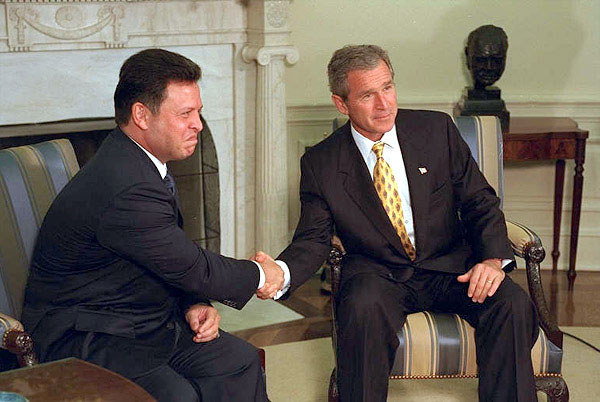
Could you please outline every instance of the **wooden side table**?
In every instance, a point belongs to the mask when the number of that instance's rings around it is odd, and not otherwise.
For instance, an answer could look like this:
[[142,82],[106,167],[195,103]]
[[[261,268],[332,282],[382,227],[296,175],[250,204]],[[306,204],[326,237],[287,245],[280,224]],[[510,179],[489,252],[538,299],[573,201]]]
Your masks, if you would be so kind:
[[556,272],[559,255],[559,244],[565,168],[565,159],[575,159],[575,168],[572,207],[571,234],[568,276],[569,290],[572,290],[576,274],[576,257],[581,208],[583,181],[583,165],[585,157],[585,147],[589,132],[578,128],[577,123],[569,118],[545,117],[512,117],[510,121],[509,132],[503,135],[504,161],[556,160],[552,260],[553,258],[553,272]]
[[92,401],[123,402],[156,402],[153,398],[141,387],[129,380],[109,370],[82,360],[74,358],[66,359],[0,373],[0,390],[14,392],[26,397],[29,401],[60,402],[70,401],[75,402]]

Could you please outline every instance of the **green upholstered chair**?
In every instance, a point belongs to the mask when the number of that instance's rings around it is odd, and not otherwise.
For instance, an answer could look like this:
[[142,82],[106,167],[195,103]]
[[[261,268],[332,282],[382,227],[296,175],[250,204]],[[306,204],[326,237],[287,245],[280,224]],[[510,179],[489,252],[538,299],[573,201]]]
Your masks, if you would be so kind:
[[[406,322],[398,334],[400,341],[390,379],[419,379],[472,378],[477,377],[477,368],[475,351],[474,330],[467,322],[455,314],[432,313],[427,311],[408,315]],[[539,315],[541,328],[538,339],[532,350],[532,357],[537,389],[547,394],[550,401],[568,402],[568,389],[561,375],[562,348],[563,336],[556,323],[552,320],[543,295],[539,265],[545,255],[540,239],[533,231],[515,222],[507,221],[508,233],[515,254],[525,260],[529,291]],[[474,158],[488,181],[496,190],[501,200],[504,194],[503,179],[502,137],[499,120],[493,116],[462,116],[455,118],[455,122],[463,138],[469,146]],[[332,250],[329,260],[331,271],[332,305],[339,289],[343,259],[343,247],[338,239],[334,237]],[[330,379],[329,401],[338,401],[335,368]],[[335,352],[336,332],[336,322],[334,309],[334,332],[333,339]],[[338,126],[337,119],[334,123],[334,129]]]
[[26,333],[18,320],[21,314],[24,292],[31,258],[38,231],[47,211],[57,194],[79,169],[71,143],[66,139],[59,139],[31,145],[22,146],[0,150],[0,331],[1,347],[17,355],[20,366],[33,365],[36,361],[31,337]]

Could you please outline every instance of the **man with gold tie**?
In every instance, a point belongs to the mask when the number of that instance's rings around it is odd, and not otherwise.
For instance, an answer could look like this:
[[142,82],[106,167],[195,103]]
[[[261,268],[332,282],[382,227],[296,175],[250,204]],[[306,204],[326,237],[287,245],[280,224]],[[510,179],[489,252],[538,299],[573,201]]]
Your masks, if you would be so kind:
[[[476,328],[477,359],[480,372],[479,396],[481,401],[536,401],[530,351],[537,337],[537,321],[534,307],[526,293],[504,274],[514,268],[514,259],[498,197],[482,175],[450,117],[440,112],[398,109],[393,69],[387,53],[376,45],[345,46],[335,52],[328,66],[329,83],[335,108],[349,117],[349,122],[305,153],[301,161],[302,174],[300,189],[302,212],[293,240],[276,261],[290,274],[276,297],[285,297],[308,279],[327,257],[334,232],[340,237],[347,253],[343,260],[340,290],[335,306],[338,322],[337,352],[338,386],[341,401],[386,401],[388,378],[399,342],[396,334],[410,313],[426,310],[458,313]],[[259,260],[269,257],[259,254]]]

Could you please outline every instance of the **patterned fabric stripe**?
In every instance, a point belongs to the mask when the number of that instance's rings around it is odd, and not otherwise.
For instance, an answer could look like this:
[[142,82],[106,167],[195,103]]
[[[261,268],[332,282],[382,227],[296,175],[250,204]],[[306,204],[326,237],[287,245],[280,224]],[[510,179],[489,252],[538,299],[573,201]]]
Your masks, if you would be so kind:
[[54,197],[66,184],[70,180],[74,174],[72,171],[73,167],[69,166],[70,153],[75,157],[69,141],[65,139],[60,139],[36,144],[32,145],[40,154],[43,159],[43,165],[51,179]]
[[[408,315],[404,327],[398,333],[401,345],[396,352],[396,357],[390,378],[435,378],[476,377],[478,373],[476,355],[474,329],[464,320],[455,314],[448,314],[421,312]],[[535,375],[542,376],[548,374],[559,374],[562,356],[561,350],[551,344],[541,329],[540,333],[532,351],[532,360]]]
[[479,147],[481,158],[480,168],[491,186],[495,189],[501,200],[503,197],[503,182],[502,173],[503,169],[502,150],[502,135],[498,119],[494,116],[478,116],[474,118],[477,120],[479,143]]
[[[7,151],[15,155],[28,195],[37,225],[34,232],[35,237],[47,210],[55,195],[53,189],[51,178],[46,168],[41,154],[33,146],[22,146],[9,149]],[[32,257],[28,252],[28,258]]]
[[461,373],[461,353],[460,330],[456,320],[452,314],[443,314],[435,313],[431,315],[434,323],[433,328],[436,335],[437,343],[437,353],[433,353],[437,355],[435,375],[445,375]]
[[2,185],[2,196],[0,208],[0,221],[4,230],[0,230],[0,251],[3,266],[2,277],[10,303],[10,314],[16,317],[20,316],[20,309],[23,290],[27,279],[28,265],[32,254],[38,227],[38,222],[28,189],[28,184],[21,172],[20,161],[12,149],[0,151],[0,173]]
[[431,329],[431,320],[424,312],[407,315],[406,324],[410,330],[407,333],[407,342],[409,357],[409,364],[406,371],[406,375],[434,375],[434,369],[432,362],[433,358],[432,353],[434,350],[435,335]]
[[422,313],[424,313],[428,327],[431,340],[429,353],[430,357],[431,374],[434,375],[437,373],[437,369],[439,358],[439,339],[437,335],[436,327],[434,325],[433,318],[431,312],[426,311]]
[[480,154],[478,146],[478,131],[477,122],[474,117],[468,116],[460,116],[456,117],[452,117],[463,139],[468,145],[474,159],[477,164],[481,167],[480,158]]
[[508,232],[508,236],[514,251],[516,255],[520,257],[524,257],[525,248],[528,244],[533,243],[541,243],[541,241],[535,233],[525,226],[521,224],[512,221],[506,220],[506,223]]

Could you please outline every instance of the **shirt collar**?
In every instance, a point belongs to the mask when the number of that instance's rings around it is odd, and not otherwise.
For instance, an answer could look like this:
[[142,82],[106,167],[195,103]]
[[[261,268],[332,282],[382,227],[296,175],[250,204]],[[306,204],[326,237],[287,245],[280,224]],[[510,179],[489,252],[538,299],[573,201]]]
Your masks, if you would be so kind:
[[[372,141],[361,134],[351,125],[351,132],[354,140],[362,156],[366,160],[372,151],[372,147],[377,142]],[[395,124],[388,132],[384,133],[380,141],[384,142],[386,146],[392,147],[390,148],[394,149],[400,149],[400,148],[396,132]]]
[[145,153],[150,159],[156,167],[162,179],[164,179],[167,173],[167,167],[165,163],[163,163],[157,158],[143,147],[130,137],[129,137],[139,148],[145,152]]

